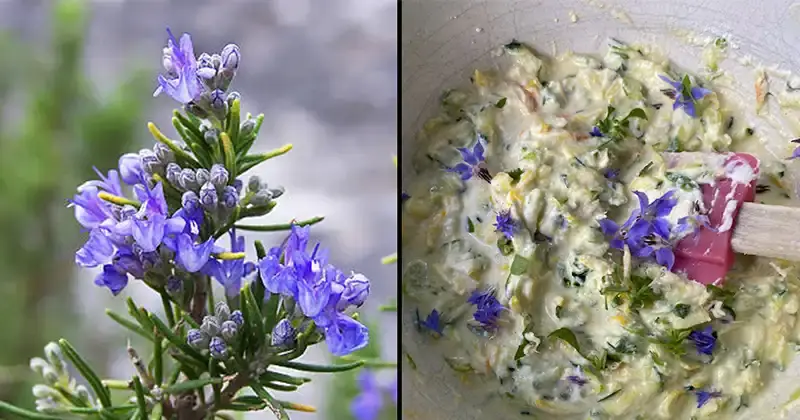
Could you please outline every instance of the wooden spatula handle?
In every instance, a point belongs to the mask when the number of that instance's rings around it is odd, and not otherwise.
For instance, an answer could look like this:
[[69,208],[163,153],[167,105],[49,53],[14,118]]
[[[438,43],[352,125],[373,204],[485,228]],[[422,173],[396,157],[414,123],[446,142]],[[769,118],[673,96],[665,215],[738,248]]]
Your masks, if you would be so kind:
[[732,250],[737,253],[784,259],[794,261],[800,261],[800,208],[760,204],[745,202],[740,209],[731,241]]

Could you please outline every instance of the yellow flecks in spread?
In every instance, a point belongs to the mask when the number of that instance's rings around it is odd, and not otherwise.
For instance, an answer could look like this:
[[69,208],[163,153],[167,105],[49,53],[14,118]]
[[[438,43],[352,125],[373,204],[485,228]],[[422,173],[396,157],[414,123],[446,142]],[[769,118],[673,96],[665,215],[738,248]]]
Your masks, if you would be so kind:
[[488,372],[489,374],[492,370],[492,369],[491,363],[488,357],[485,361],[485,366],[487,374]]
[[509,201],[515,202],[519,202],[522,201],[522,197],[519,194],[518,190],[516,189],[511,189],[508,195]]
[[459,373],[459,378],[462,383],[467,385],[471,383],[471,375],[468,373]]
[[447,213],[446,210],[442,210],[441,213],[441,217],[445,217]]
[[536,79],[531,79],[526,83],[525,88],[528,89],[539,88],[540,86],[540,84],[538,80]]
[[522,308],[519,300],[516,296],[512,296],[509,302],[509,305],[514,312],[521,312]]
[[768,91],[768,85],[766,72],[762,69],[759,69],[757,77],[755,83],[756,107],[756,113],[760,112],[765,102]]
[[619,324],[624,326],[625,325],[629,322],[628,321],[624,316],[620,314],[621,315],[616,315],[611,317],[611,319],[619,323]]
[[545,133],[550,132],[552,128],[549,124],[543,122],[540,128],[540,131]]
[[474,74],[473,75],[473,81],[476,86],[480,87],[484,87],[488,85],[488,80],[486,76],[481,72],[479,70],[475,70]]
[[554,408],[553,407],[552,403],[546,400],[541,399],[537,399],[534,404],[537,408],[548,409]]

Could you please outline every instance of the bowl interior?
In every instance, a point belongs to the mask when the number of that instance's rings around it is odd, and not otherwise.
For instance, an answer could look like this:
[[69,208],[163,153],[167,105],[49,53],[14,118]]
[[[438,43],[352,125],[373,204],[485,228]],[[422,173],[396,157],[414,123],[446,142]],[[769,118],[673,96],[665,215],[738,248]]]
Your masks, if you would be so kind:
[[[724,95],[739,97],[748,118],[757,129],[767,151],[775,156],[785,156],[792,151],[786,140],[800,134],[790,128],[767,124],[753,114],[754,76],[753,65],[777,66],[781,71],[799,68],[800,54],[794,40],[800,39],[800,5],[790,0],[762,1],[757,8],[746,0],[612,1],[583,0],[542,1],[484,0],[405,0],[402,5],[401,81],[402,131],[402,162],[409,163],[417,131],[427,119],[434,116],[442,90],[466,83],[473,69],[497,67],[497,47],[514,39],[530,44],[540,53],[551,54],[553,50],[592,53],[604,51],[608,38],[613,37],[623,41],[648,43],[660,46],[678,66],[693,72],[701,67],[702,41],[724,35],[731,45],[729,57],[719,65],[735,78],[739,88]],[[414,320],[414,302],[404,302],[402,317],[403,350],[411,357],[402,357],[403,419],[455,419],[518,418],[519,409],[498,398],[489,398],[477,389],[489,379],[460,376],[447,367],[438,348],[415,331]],[[745,414],[779,412],[797,386],[795,379],[800,375],[800,364],[795,360],[762,394]],[[789,176],[797,186],[798,171],[789,167]],[[578,22],[571,22],[570,12],[577,14]],[[800,416],[800,412],[792,411],[787,416]]]

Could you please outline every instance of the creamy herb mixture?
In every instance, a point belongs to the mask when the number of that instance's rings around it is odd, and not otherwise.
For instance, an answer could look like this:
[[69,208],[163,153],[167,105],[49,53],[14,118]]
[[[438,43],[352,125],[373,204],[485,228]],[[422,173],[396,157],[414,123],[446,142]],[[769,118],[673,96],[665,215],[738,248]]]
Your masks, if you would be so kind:
[[[713,180],[714,167],[695,164],[675,167],[664,159],[665,152],[750,150],[754,132],[719,94],[711,90],[708,78],[683,77],[655,48],[614,43],[602,59],[568,53],[553,59],[540,57],[524,45],[514,41],[503,48],[510,62],[508,69],[474,73],[469,87],[444,93],[441,113],[426,123],[414,147],[412,183],[404,195],[402,227],[405,304],[418,307],[419,333],[429,335],[430,345],[445,347],[449,366],[460,373],[496,376],[500,382],[492,392],[520,407],[520,413],[535,418],[650,419],[729,418],[748,407],[748,402],[788,363],[800,339],[797,314],[800,303],[797,268],[788,262],[741,256],[723,284],[707,287],[670,270],[673,244],[703,226],[705,212],[698,184]],[[783,166],[763,157],[757,200],[769,203],[782,194]],[[721,52],[707,52],[715,67]],[[646,196],[646,211],[637,210]]]

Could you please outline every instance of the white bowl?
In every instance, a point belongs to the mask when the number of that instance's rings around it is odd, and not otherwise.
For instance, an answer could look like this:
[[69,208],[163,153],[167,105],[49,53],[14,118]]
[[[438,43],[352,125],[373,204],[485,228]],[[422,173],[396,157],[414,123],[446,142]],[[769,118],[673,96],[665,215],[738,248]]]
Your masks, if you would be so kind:
[[[701,67],[701,48],[686,42],[687,36],[708,37],[725,36],[732,45],[731,54],[720,66],[741,82],[741,101],[753,101],[753,69],[744,65],[751,57],[753,63],[775,64],[786,70],[800,69],[800,4],[790,0],[751,1],[741,0],[641,0],[635,1],[583,0],[542,1],[484,0],[405,0],[402,4],[402,74],[402,162],[409,163],[416,133],[425,121],[434,115],[442,90],[466,83],[473,69],[495,67],[493,50],[514,39],[530,44],[542,52],[571,50],[587,53],[604,51],[607,39],[612,37],[625,41],[645,42],[661,46],[678,66],[693,71]],[[498,398],[488,399],[487,393],[477,390],[481,383],[492,379],[473,376],[466,383],[445,364],[440,351],[416,331],[413,321],[414,303],[403,304],[402,323],[403,350],[412,358],[416,368],[402,355],[403,418],[411,420],[448,419],[531,419],[519,415],[519,409]],[[782,410],[784,404],[800,385],[800,364],[795,360],[785,371],[779,374],[740,417],[749,419],[800,418],[800,410]],[[766,148],[777,157],[791,152],[787,140],[799,133],[786,129],[779,131],[758,122],[752,113],[751,119],[766,142]],[[577,24],[570,21],[570,11],[578,16]],[[790,171],[792,179],[797,180],[797,171]]]

